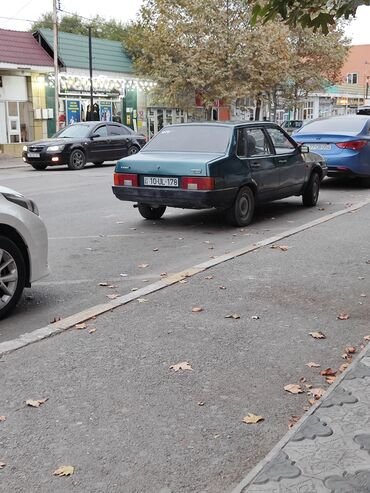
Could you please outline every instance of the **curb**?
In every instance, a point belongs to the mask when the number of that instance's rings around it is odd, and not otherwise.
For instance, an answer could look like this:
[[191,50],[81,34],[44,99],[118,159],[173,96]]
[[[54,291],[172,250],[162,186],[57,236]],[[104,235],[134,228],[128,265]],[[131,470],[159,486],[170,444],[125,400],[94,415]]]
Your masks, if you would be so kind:
[[304,413],[300,419],[278,442],[264,458],[255,466],[252,469],[240,482],[229,491],[229,493],[248,493],[248,487],[251,486],[253,481],[263,468],[267,464],[280,452],[289,441],[293,435],[295,435],[302,427],[308,419],[318,408],[322,406],[343,381],[349,372],[353,371],[354,369],[366,355],[370,354],[370,344],[368,344],[357,356],[353,362],[348,367],[334,382],[325,393],[323,397],[316,402],[309,410]]
[[71,328],[75,325],[129,303],[144,296],[158,291],[177,283],[183,279],[191,277],[208,269],[276,242],[341,216],[355,211],[365,206],[370,204],[370,198],[349,207],[296,227],[266,239],[196,265],[180,272],[176,273],[131,293],[122,296],[112,301],[94,306],[41,328],[22,335],[16,339],[0,343],[0,358],[5,355],[11,352],[46,338],[53,336]]

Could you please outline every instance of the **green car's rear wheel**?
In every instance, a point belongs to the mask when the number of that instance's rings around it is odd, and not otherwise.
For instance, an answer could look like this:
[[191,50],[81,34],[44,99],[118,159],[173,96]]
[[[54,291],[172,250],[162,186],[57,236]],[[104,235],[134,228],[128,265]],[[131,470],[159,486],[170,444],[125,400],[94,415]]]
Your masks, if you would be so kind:
[[138,209],[141,215],[146,219],[158,219],[162,217],[166,209],[166,206],[153,207],[147,204],[139,203],[138,205]]
[[246,186],[240,189],[235,199],[233,204],[230,208],[226,210],[226,218],[229,224],[239,227],[243,227],[248,225],[252,220],[254,212],[255,204],[255,200],[253,192],[248,186]]

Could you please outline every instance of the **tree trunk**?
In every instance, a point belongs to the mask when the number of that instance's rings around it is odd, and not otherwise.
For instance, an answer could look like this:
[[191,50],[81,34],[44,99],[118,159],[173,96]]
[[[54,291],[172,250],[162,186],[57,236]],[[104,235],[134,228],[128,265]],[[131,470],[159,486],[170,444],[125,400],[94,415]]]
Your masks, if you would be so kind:
[[206,119],[207,121],[211,121],[212,119],[212,107],[210,106],[206,107],[205,106],[205,111]]
[[258,96],[256,99],[255,116],[254,118],[257,122],[260,118],[261,108],[262,102],[261,98]]

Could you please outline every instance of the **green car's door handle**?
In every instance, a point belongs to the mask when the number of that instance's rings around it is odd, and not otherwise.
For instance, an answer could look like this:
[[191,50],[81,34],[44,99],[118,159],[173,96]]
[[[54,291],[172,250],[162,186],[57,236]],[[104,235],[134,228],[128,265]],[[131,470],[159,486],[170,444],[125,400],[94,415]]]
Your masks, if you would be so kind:
[[280,158],[279,163],[283,164],[287,163],[287,159],[281,159]]
[[252,168],[260,168],[261,166],[260,162],[256,161],[257,162],[252,162],[251,165]]

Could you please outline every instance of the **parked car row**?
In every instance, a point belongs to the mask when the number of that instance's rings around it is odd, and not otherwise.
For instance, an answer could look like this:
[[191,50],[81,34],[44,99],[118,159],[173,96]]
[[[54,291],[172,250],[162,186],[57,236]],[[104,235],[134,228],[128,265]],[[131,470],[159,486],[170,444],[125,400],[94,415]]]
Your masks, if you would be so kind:
[[[73,170],[82,169],[88,161],[100,166],[104,161],[118,160],[115,168],[113,192],[118,199],[136,203],[140,214],[147,219],[160,219],[168,206],[191,209],[215,208],[223,212],[228,222],[235,226],[246,226],[252,221],[255,207],[260,203],[296,195],[302,197],[303,206],[314,207],[318,200],[321,181],[327,176],[370,176],[370,115],[356,115],[313,120],[299,127],[299,122],[289,127],[298,129],[294,134],[294,139],[278,125],[268,122],[228,123],[224,122],[180,124],[166,127],[147,143],[145,137],[120,124],[97,122],[78,123],[62,129],[52,139],[30,143],[24,146],[23,159],[37,170],[44,170],[47,166],[66,164]],[[47,232],[35,203],[11,189],[0,187],[0,318],[5,317],[16,305],[24,288],[48,274],[47,251]]]

